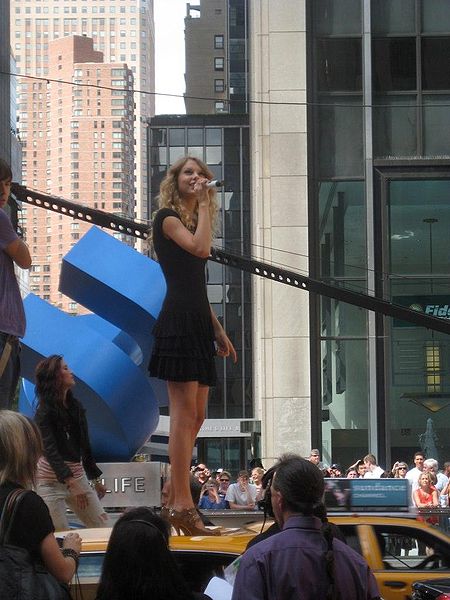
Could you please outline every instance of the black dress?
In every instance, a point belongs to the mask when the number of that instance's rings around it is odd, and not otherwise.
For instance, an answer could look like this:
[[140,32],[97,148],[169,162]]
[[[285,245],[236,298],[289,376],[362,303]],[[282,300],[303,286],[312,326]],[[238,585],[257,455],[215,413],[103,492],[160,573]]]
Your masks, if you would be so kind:
[[165,237],[162,230],[164,218],[174,216],[181,220],[177,212],[171,209],[163,208],[158,211],[153,222],[153,244],[167,284],[167,290],[163,305],[153,330],[155,340],[149,370],[151,376],[170,381],[197,381],[203,385],[212,386],[216,383],[214,332],[206,288],[205,271],[206,259],[197,257],[186,251],[173,241]]

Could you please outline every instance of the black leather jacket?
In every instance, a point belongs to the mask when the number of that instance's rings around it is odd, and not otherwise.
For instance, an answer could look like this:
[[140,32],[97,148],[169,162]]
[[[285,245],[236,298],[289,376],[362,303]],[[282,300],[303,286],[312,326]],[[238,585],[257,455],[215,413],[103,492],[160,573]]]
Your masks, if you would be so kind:
[[68,478],[74,476],[65,461],[74,462],[81,462],[86,472],[88,479],[94,479],[103,474],[96,464],[91,449],[89,438],[88,427],[85,410],[79,401],[72,397],[69,401],[68,409],[62,408],[58,410],[47,407],[38,407],[35,417],[36,422],[40,429],[43,440],[44,450],[44,455],[54,471],[59,481],[63,482]]

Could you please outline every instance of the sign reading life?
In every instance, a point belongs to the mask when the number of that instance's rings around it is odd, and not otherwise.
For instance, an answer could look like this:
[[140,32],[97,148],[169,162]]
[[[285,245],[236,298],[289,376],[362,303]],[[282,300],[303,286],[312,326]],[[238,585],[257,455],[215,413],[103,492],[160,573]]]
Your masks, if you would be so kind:
[[102,504],[105,508],[145,506],[161,506],[161,487],[166,465],[158,462],[131,462],[127,463],[102,463],[98,465],[102,472],[102,480],[108,491],[102,500]]

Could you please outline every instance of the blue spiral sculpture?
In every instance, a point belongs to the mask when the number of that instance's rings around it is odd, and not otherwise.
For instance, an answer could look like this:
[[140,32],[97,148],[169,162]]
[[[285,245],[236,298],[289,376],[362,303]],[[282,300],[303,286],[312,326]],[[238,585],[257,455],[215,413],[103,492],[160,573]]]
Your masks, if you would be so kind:
[[52,354],[62,354],[74,373],[76,384],[74,392],[86,408],[94,454],[98,461],[128,461],[156,429],[159,417],[159,406],[168,404],[165,383],[148,376],[147,367],[153,341],[151,331],[165,295],[166,286],[160,265],[93,226],[63,259],[59,290],[94,313],[83,316],[71,316],[30,293],[24,301],[28,328],[23,343],[21,373],[24,378],[19,403],[19,411],[32,416],[35,408],[34,375],[36,364],[43,358]]

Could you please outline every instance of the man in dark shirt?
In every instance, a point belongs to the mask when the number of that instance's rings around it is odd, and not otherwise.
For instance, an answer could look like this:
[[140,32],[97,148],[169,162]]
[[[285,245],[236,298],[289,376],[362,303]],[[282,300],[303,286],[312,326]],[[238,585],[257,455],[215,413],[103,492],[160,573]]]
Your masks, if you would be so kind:
[[364,558],[332,535],[330,531],[321,531],[322,521],[314,515],[323,512],[322,498],[324,491],[324,481],[320,470],[309,461],[294,455],[285,455],[276,465],[270,488],[272,509],[281,531],[247,550],[242,556],[233,591],[233,600],[323,600],[336,597],[355,600],[374,600],[380,597],[375,579]]

